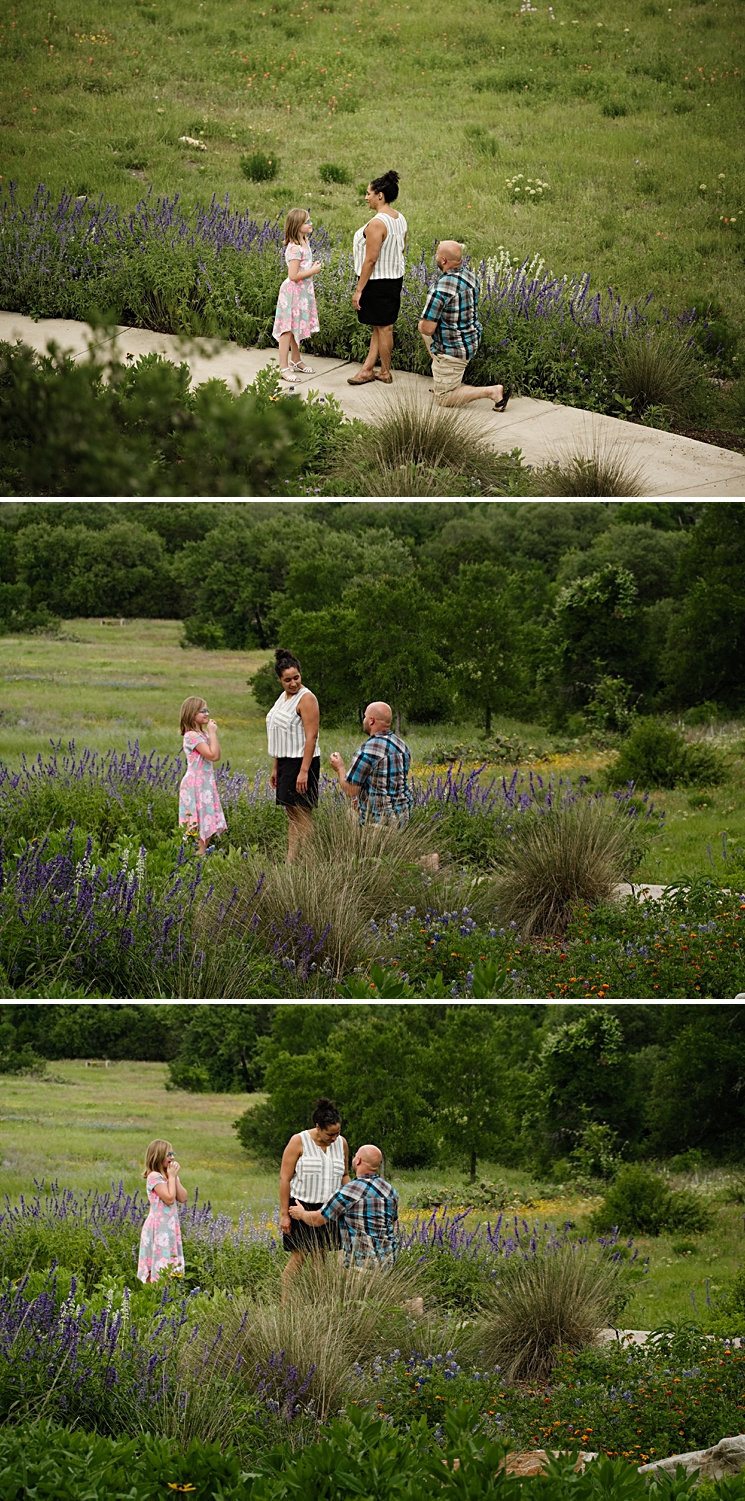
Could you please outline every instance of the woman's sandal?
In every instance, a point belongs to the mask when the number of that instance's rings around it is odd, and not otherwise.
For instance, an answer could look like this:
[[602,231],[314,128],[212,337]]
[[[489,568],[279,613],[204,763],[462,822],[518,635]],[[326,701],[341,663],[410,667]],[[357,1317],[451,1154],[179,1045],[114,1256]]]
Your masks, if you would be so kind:
[[392,384],[392,376],[390,372],[384,373],[381,371],[377,371],[374,378],[386,384]]
[[315,372],[313,368],[306,365],[301,359],[295,362],[291,362],[292,367],[297,373],[304,374],[314,374]]
[[367,384],[373,382],[377,377],[373,374],[362,376],[360,371],[357,376],[347,378],[347,383],[354,386]]
[[504,411],[506,408],[511,395],[511,388],[504,391],[503,398],[499,402],[494,404],[493,411]]

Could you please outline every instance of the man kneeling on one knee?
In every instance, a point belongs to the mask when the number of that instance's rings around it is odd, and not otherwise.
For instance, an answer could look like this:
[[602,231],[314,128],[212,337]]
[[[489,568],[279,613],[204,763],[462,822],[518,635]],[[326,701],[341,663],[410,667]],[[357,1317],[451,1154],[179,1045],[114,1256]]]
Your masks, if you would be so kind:
[[501,384],[485,386],[466,386],[462,384],[467,365],[478,351],[482,330],[478,317],[479,285],[474,272],[462,264],[463,246],[455,241],[444,240],[438,244],[436,261],[440,274],[427,299],[418,327],[432,358],[433,391],[438,404],[444,406],[458,406],[483,398],[491,399],[496,410],[505,410],[510,394]]

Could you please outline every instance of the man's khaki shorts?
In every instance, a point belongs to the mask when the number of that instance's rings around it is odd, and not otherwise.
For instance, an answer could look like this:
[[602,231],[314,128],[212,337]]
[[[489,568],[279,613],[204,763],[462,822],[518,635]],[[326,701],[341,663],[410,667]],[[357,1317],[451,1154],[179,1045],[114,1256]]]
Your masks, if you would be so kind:
[[431,350],[432,336],[422,335],[429,350],[432,362],[432,372],[434,393],[436,401],[440,402],[462,384],[464,374],[469,361],[441,353],[433,354]]

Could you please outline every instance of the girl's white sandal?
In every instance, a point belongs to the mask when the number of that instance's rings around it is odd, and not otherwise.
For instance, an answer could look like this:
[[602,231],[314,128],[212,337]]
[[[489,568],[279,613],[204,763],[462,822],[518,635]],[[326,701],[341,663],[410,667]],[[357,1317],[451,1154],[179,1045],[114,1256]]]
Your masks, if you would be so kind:
[[288,367],[280,370],[280,379],[289,383],[294,383],[295,379],[294,371],[292,367]]

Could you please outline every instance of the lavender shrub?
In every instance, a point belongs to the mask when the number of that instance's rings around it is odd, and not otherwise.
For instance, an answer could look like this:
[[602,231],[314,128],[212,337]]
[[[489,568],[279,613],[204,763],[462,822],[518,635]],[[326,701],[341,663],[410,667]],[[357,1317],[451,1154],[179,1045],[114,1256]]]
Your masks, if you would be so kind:
[[[283,275],[280,222],[265,220],[262,224],[214,199],[187,214],[178,197],[153,200],[151,192],[129,214],[101,200],[78,199],[66,192],[57,204],[42,184],[28,207],[21,204],[11,183],[0,204],[0,298],[5,308],[44,317],[90,318],[95,310],[110,309],[121,322],[176,333],[219,334],[245,345],[270,346],[277,291]],[[625,338],[665,333],[699,352],[706,339],[706,327],[692,340],[693,309],[677,317],[653,306],[652,296],[627,304],[612,290],[593,292],[589,273],[554,278],[532,259],[515,268],[504,257],[479,263],[483,343],[468,372],[473,383],[504,382],[516,391],[559,398],[571,404],[624,415],[628,407],[616,389],[614,351]],[[361,360],[368,340],[351,305],[354,274],[351,255],[321,227],[313,233],[313,255],[323,262],[316,284],[321,330],[309,343],[316,354]],[[427,355],[416,325],[436,272],[433,248],[408,262],[393,362],[398,367],[428,374]]]

